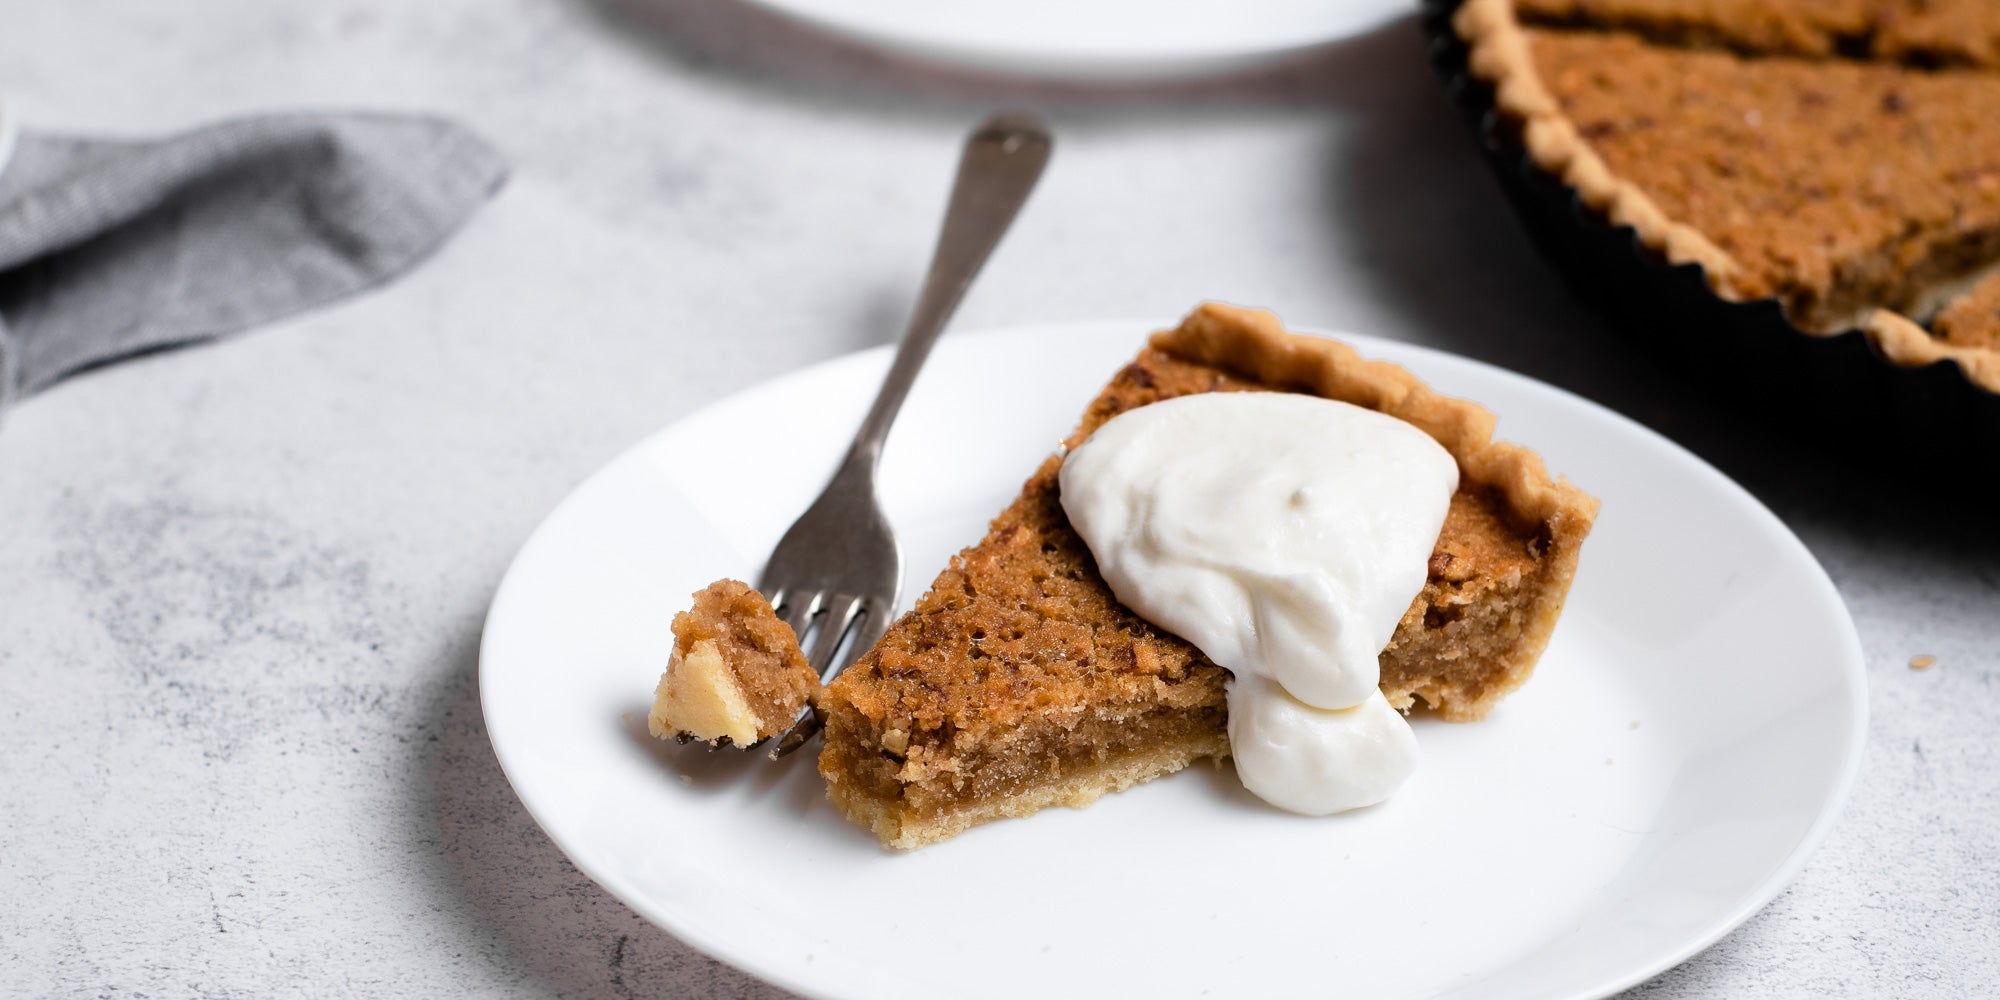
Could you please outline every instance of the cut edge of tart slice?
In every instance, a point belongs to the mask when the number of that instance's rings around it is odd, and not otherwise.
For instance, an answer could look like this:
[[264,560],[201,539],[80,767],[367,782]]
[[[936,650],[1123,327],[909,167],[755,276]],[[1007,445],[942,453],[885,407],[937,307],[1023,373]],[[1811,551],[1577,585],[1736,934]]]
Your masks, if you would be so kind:
[[[1674,218],[1640,186],[1611,168],[1566,113],[1544,79],[1531,51],[1530,32],[1517,13],[1515,0],[1466,0],[1452,17],[1452,29],[1467,48],[1467,67],[1472,76],[1493,88],[1494,109],[1516,130],[1519,142],[1537,168],[1571,188],[1582,205],[1614,226],[1630,227],[1642,246],[1672,265],[1701,265],[1709,288],[1725,301],[1744,302],[1770,297],[1766,291],[1744,288],[1745,269],[1735,257],[1686,220]],[[1988,392],[2000,393],[2000,349],[1938,337],[1908,315],[1864,304],[1835,318],[1789,318],[1796,330],[1823,337],[1858,327],[1883,358],[1909,368],[1946,360],[1956,362],[1970,380]],[[1911,306],[1924,316],[1946,307],[1964,291],[2000,273],[2000,254],[1989,253],[1975,261],[1940,273],[1914,289]],[[1772,58],[1800,55],[1779,51]]]
[[[1060,454],[1047,458],[981,540],[955,557],[921,600],[821,695],[826,730],[818,765],[835,805],[891,848],[910,849],[947,839],[979,823],[1061,805],[1079,806],[1203,759],[1227,756],[1225,685],[1229,675],[1182,639],[1141,619],[1115,600],[1060,508]],[[1525,448],[1491,439],[1495,418],[1476,404],[1440,395],[1394,364],[1364,360],[1345,344],[1287,332],[1271,314],[1210,303],[1152,341],[1104,388],[1064,447],[1073,447],[1117,413],[1176,395],[1212,391],[1295,391],[1349,402],[1404,419],[1438,440],[1460,465],[1461,482],[1429,566],[1429,578],[1381,656],[1382,689],[1392,704],[1407,710],[1420,703],[1449,721],[1475,720],[1528,678],[1558,618],[1598,503],[1564,479],[1550,479],[1539,458]]]

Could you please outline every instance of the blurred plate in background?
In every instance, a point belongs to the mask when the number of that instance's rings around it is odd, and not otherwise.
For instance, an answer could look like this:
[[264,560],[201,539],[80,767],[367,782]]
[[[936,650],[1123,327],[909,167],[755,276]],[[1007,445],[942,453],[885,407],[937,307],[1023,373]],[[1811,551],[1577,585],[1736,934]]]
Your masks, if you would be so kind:
[[1238,0],[1229,4],[1186,0],[777,0],[749,0],[840,35],[925,58],[1012,73],[1087,78],[1109,78],[1184,75],[1228,70],[1365,32],[1415,10],[1409,0]]

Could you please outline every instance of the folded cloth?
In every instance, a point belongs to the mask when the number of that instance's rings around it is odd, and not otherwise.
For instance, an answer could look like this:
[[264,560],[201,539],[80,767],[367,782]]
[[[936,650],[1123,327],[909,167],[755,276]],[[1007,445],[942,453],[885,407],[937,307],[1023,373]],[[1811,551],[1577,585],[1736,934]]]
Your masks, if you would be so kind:
[[489,144],[457,125],[435,118],[359,113],[279,115],[226,122],[162,140],[121,142],[20,131],[0,169],[0,407],[76,371],[140,353],[242,330],[324,304],[385,281],[419,261],[462,224],[504,182],[506,165]]

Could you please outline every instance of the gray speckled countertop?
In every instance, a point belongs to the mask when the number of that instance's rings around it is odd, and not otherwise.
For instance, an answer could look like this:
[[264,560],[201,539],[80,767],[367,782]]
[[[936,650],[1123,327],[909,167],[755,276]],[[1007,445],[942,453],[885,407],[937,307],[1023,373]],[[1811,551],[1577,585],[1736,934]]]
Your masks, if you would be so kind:
[[1973,996],[2000,982],[2000,538],[1990,514],[1941,512],[1922,481],[1862,488],[1694,396],[1603,334],[1534,256],[1438,91],[1411,23],[1285,65],[1219,81],[1110,88],[1036,87],[926,69],[836,44],[722,0],[652,0],[648,9],[581,0],[183,0],[17,0],[0,13],[0,86],[31,126],[157,132],[251,109],[333,105],[421,108],[456,115],[490,135],[518,164],[514,183],[455,243],[408,279],[380,293],[243,338],[100,369],[24,402],[0,428],[0,994],[28,996],[774,996],[778,993],[653,929],[572,869],[513,798],[484,737],[474,679],[478,632],[490,594],[519,541],[570,487],[629,443],[686,412],[784,370],[885,341],[898,329],[926,257],[961,131],[993,105],[1026,102],[1050,112],[1061,146],[1043,189],[964,307],[960,327],[1114,317],[1172,318],[1205,296],[1272,305],[1297,324],[1376,333],[1489,359],[1607,402],[1694,447],[1774,507],[1825,564],[1856,617],[1870,664],[1871,742],[1850,808],[1793,888],[1711,950],[1635,992],[1655,997]]

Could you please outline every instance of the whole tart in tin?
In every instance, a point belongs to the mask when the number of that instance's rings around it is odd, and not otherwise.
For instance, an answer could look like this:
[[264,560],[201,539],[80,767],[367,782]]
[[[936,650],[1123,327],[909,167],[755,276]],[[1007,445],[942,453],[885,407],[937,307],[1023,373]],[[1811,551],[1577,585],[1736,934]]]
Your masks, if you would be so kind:
[[1450,19],[1471,76],[1491,88],[1494,109],[1535,168],[1572,189],[1580,204],[1613,226],[1630,227],[1641,246],[1670,265],[1697,264],[1714,294],[1730,302],[1778,301],[1789,324],[1809,334],[1832,335],[1858,327],[1881,356],[1902,367],[1952,361],[1983,391],[2000,394],[2000,348],[1981,309],[2000,265],[2000,5],[1980,0],[1832,0],[1667,2],[1663,0],[1466,0]]

